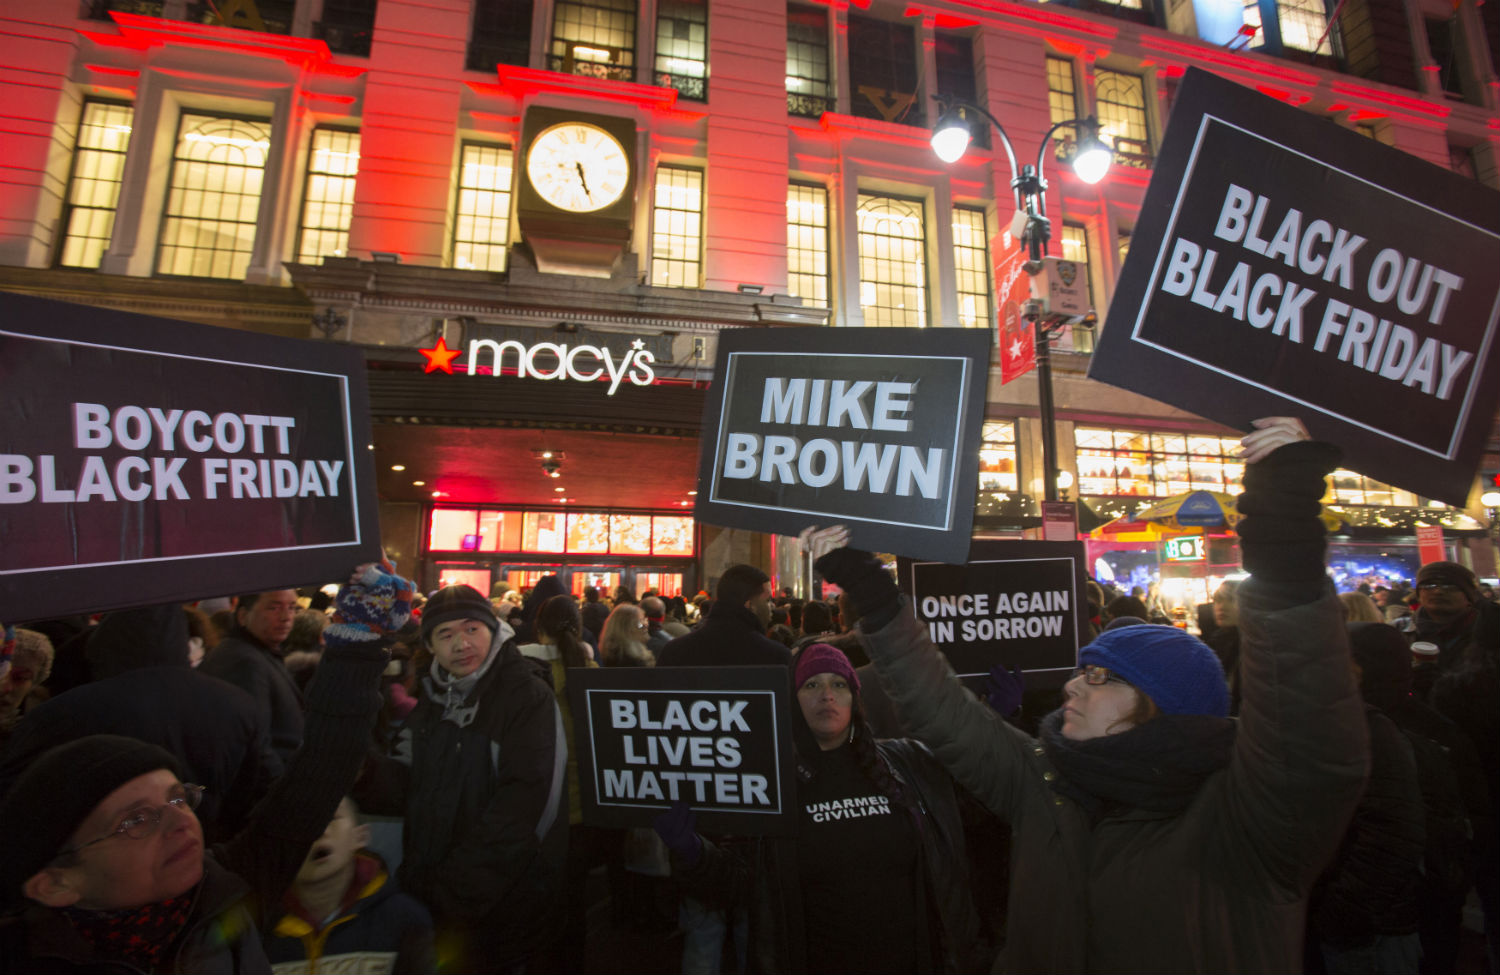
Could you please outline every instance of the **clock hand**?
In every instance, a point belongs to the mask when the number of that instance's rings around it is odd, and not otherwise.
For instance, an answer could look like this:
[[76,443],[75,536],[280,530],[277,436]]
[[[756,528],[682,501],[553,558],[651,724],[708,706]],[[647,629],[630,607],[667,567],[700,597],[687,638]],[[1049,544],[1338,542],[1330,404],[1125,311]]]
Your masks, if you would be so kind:
[[588,188],[584,170],[580,162],[575,161],[575,167],[579,176],[584,191],[591,201],[592,197],[591,191]]

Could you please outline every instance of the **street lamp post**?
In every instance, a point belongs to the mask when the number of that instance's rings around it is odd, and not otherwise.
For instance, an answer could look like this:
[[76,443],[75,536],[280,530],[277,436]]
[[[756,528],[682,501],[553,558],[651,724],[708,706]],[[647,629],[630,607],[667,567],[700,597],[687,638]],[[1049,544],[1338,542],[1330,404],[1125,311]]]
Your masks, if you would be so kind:
[[[1076,174],[1088,184],[1098,183],[1109,169],[1113,154],[1099,139],[1099,123],[1093,116],[1056,122],[1043,134],[1034,165],[1018,167],[1014,148],[1002,124],[983,107],[964,101],[954,100],[943,103],[943,111],[930,140],[935,153],[945,162],[954,162],[964,154],[970,141],[969,112],[986,118],[998,133],[1013,176],[1011,183],[1016,211],[1011,230],[1026,250],[1025,272],[1034,277],[1041,272],[1050,236],[1050,221],[1046,215],[1046,183],[1041,170],[1054,131],[1070,126],[1079,130],[1078,150],[1072,163]],[[1030,313],[1036,328],[1035,352],[1044,465],[1044,497],[1048,501],[1058,500],[1058,473],[1050,351],[1052,338],[1061,330],[1061,322],[1046,322],[1040,314]]]

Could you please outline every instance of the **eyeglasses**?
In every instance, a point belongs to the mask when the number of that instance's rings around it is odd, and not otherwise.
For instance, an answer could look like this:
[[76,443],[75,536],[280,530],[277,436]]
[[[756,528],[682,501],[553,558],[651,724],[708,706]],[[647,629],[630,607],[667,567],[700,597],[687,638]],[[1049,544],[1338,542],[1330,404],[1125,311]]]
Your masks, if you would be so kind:
[[121,820],[112,831],[93,840],[58,851],[57,857],[74,855],[91,846],[120,835],[139,840],[148,838],[156,833],[169,805],[185,812],[195,810],[199,805],[206,787],[188,783],[181,783],[171,789],[166,804],[137,809]]
[[1442,583],[1425,583],[1419,585],[1417,588],[1422,591],[1437,592],[1449,594],[1463,592],[1463,587],[1457,585]]
[[1087,684],[1097,686],[1109,683],[1116,683],[1131,686],[1124,678],[1118,676],[1105,667],[1097,665],[1087,665],[1076,670],[1073,674],[1073,678],[1082,677]]

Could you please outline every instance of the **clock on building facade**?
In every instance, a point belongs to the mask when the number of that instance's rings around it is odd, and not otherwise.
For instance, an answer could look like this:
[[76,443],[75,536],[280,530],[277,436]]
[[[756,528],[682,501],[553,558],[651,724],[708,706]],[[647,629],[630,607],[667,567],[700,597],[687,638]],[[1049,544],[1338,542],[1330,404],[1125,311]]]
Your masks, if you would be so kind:
[[536,259],[539,270],[607,276],[630,243],[637,185],[636,128],[635,120],[541,107],[528,110],[522,128],[523,177],[518,186],[517,217],[521,233]]

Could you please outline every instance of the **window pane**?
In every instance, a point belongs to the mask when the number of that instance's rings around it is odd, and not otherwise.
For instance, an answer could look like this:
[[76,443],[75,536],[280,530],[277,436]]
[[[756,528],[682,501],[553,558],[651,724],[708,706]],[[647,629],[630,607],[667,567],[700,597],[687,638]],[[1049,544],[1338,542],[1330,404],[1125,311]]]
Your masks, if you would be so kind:
[[829,307],[827,191],[822,187],[791,183],[788,188],[787,213],[788,290],[791,295],[801,298],[806,305]]
[[522,547],[522,513],[517,511],[482,511],[479,515],[479,530],[481,537],[481,551],[520,551]]
[[503,272],[507,266],[512,174],[512,152],[508,148],[466,143],[462,148],[459,185],[454,226],[454,267]]
[[787,9],[787,46],[786,83],[789,114],[804,117],[817,117],[833,108],[829,83],[827,14],[824,8],[790,4]]
[[615,554],[651,554],[651,517],[644,515],[610,515],[611,551]]
[[917,49],[914,29],[907,24],[891,22],[850,12],[848,16],[848,36],[851,112],[857,116],[916,126],[926,126],[926,114],[917,99]]
[[185,113],[181,118],[158,249],[157,272],[163,274],[223,278],[237,280],[244,278],[254,244],[263,171],[270,146],[270,123]]
[[706,0],[660,0],[657,12],[657,42],[655,60],[656,73],[655,84],[676,89],[683,98],[699,101],[706,100],[707,52],[707,15]]
[[1007,500],[1019,491],[1019,483],[1015,437],[1015,424],[1011,421],[985,421],[982,428],[983,436],[979,457],[979,477],[976,515],[998,514]]
[[352,216],[354,184],[358,169],[360,133],[321,128],[314,131],[304,191],[302,220],[297,259],[299,263],[317,263],[323,256],[344,256],[347,249],[348,230]]
[[988,239],[984,211],[970,208],[954,208],[953,215],[954,258],[958,306],[958,323],[963,326],[988,328],[992,326],[990,301],[990,262],[988,252]]
[[478,546],[478,523],[475,511],[467,509],[434,509],[431,514],[429,550],[453,551],[476,550]]
[[125,157],[133,125],[133,106],[88,101],[83,108],[63,218],[64,237],[57,262],[64,267],[97,268],[110,241]]
[[440,564],[437,566],[439,573],[439,587],[458,585],[469,585],[485,596],[489,595],[491,585],[489,568],[477,568],[454,566],[447,566]]
[[525,67],[529,63],[533,0],[475,0],[474,11],[466,64],[468,69],[492,73],[500,63]]
[[[652,552],[657,555],[671,555],[690,556],[694,554],[694,543],[693,519],[689,517],[675,517],[657,516],[653,519],[652,532]],[[680,575],[677,583],[680,588]]]
[[558,0],[554,12],[553,34],[548,57],[548,70],[633,82],[636,24],[637,12],[634,0],[593,0],[587,3],[576,0]]
[[925,235],[922,204],[916,201],[860,194],[858,206],[858,232],[861,278],[861,300],[866,326],[924,326],[928,324],[925,297]]
[[1143,79],[1139,76],[1102,69],[1095,69],[1097,113],[1102,139],[1115,148],[1116,164],[1138,168],[1149,168],[1152,161],[1152,149],[1149,137]]
[[652,250],[650,283],[657,286],[695,288],[699,287],[701,275],[701,227],[703,175],[701,171],[661,165],[657,170],[654,201]]
[[564,552],[564,517],[563,513],[541,512],[524,512],[522,550],[530,552]]

